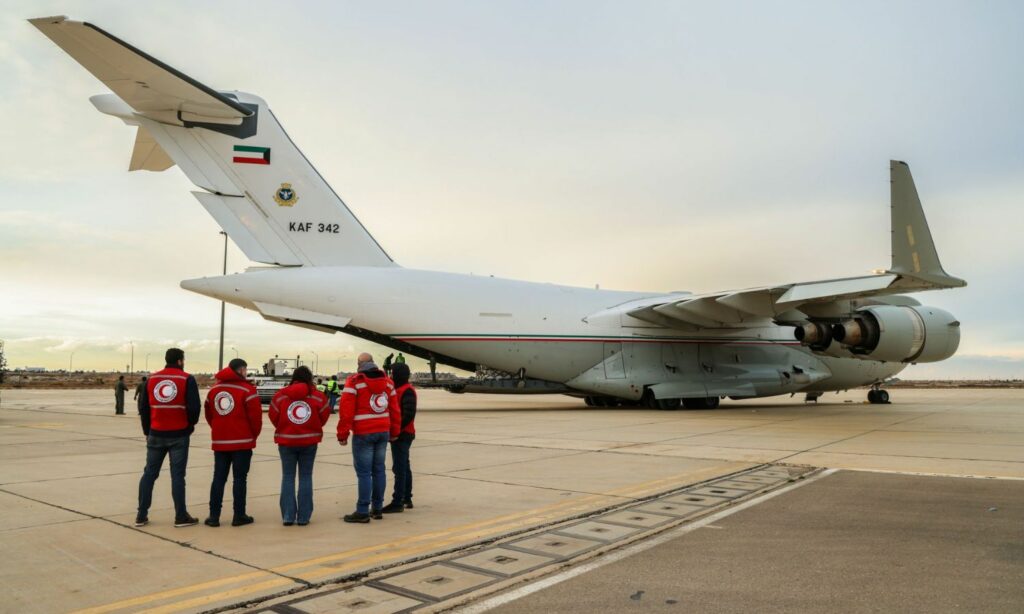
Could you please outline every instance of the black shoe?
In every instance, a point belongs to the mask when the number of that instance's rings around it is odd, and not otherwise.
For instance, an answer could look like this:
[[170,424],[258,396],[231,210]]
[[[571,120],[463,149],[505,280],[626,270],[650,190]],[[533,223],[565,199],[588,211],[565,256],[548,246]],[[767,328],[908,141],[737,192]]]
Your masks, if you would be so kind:
[[147,516],[141,515],[137,515],[134,524],[135,527],[142,527],[148,525],[149,521]]
[[291,526],[295,523],[291,521],[283,521],[283,526],[287,526],[285,527]]
[[386,506],[381,509],[380,511],[385,514],[396,513],[400,513],[404,511],[404,505],[400,503],[394,502]]
[[370,517],[375,520],[379,520],[383,519],[382,511],[379,509],[375,509],[370,511]]
[[242,515],[240,516],[235,516],[232,521],[231,526],[242,526],[254,523],[254,517],[246,515]]
[[409,500],[404,502],[404,508],[408,510],[414,509],[413,501]]
[[205,525],[211,527],[219,527],[220,523],[218,518],[208,517],[204,522]]
[[174,526],[177,528],[187,527],[196,525],[199,521],[198,519],[187,514],[184,516],[176,518]]
[[354,512],[354,513],[346,515],[343,518],[344,521],[348,523],[361,523],[365,524],[370,522],[370,515],[364,513]]
[[307,526],[309,523],[309,521],[300,521],[296,523],[299,526]]

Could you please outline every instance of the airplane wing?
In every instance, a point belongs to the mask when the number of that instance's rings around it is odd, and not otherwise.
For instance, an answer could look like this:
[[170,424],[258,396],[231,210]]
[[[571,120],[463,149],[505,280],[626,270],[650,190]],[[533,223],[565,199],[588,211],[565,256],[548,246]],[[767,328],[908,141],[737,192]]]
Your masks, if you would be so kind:
[[194,121],[218,119],[227,123],[238,122],[243,118],[252,115],[252,111],[231,98],[195,80],[90,23],[72,21],[63,16],[29,19],[30,22],[102,82],[137,112],[149,114],[170,113],[188,115],[183,118]]
[[[628,303],[615,308],[624,315],[658,325],[688,329],[749,327],[759,321],[772,320],[781,323],[794,323],[804,320],[807,315],[829,316],[836,311],[837,304],[846,301],[894,295],[907,292],[962,287],[967,284],[964,280],[948,275],[942,267],[908,165],[901,161],[890,161],[891,190],[892,260],[890,268],[881,274],[820,281],[802,282],[704,294],[654,297]],[[891,297],[890,302],[913,301],[904,297]]]

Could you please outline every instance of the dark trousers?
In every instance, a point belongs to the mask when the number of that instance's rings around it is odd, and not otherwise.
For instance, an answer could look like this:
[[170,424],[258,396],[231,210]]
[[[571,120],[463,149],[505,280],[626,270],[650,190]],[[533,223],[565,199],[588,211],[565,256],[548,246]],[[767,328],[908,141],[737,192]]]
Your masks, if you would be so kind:
[[246,509],[247,477],[250,467],[253,453],[251,449],[231,451],[214,451],[214,457],[215,463],[210,492],[210,517],[219,519],[221,513],[224,491],[229,472],[233,475],[233,508],[235,517],[245,516]]
[[177,518],[181,518],[187,515],[187,511],[185,499],[185,479],[189,447],[189,436],[168,438],[151,435],[147,436],[147,454],[146,465],[139,484],[138,509],[139,516],[146,517],[152,502],[152,493],[154,485],[160,473],[165,456],[170,456],[170,467],[172,494]]
[[411,471],[410,450],[415,436],[404,432],[397,440],[391,443],[392,461],[392,468],[394,476],[394,486],[391,504],[402,504],[412,501],[413,476]]
[[123,394],[116,394],[115,397],[115,413],[120,415],[125,413],[124,410],[124,404],[125,402]]

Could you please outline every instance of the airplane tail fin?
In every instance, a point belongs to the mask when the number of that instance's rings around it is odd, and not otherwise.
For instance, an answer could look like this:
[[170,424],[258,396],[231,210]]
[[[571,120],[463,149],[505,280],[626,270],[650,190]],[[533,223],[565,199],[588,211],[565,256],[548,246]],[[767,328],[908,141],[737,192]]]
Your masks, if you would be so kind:
[[114,92],[90,98],[96,109],[139,127],[128,170],[162,171],[176,164],[200,190],[192,193],[251,260],[269,264],[296,266],[358,265],[363,266],[394,266],[394,262],[363,226],[291,140],[262,98],[242,92],[223,92],[212,89],[91,24],[69,20],[65,17],[44,17],[29,21]]
[[966,286],[966,281],[947,274],[942,267],[909,167],[906,162],[892,160],[890,164],[891,194],[891,230],[892,260],[890,272],[896,273],[902,276],[923,281],[935,286],[945,288]]

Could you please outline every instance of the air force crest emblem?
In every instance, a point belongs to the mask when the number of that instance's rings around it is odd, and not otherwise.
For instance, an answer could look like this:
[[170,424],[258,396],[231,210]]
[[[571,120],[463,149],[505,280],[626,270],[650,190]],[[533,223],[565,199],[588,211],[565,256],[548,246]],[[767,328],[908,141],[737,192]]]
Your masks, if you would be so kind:
[[282,183],[281,185],[275,193],[273,198],[279,206],[290,207],[295,205],[295,203],[300,199],[290,183]]

